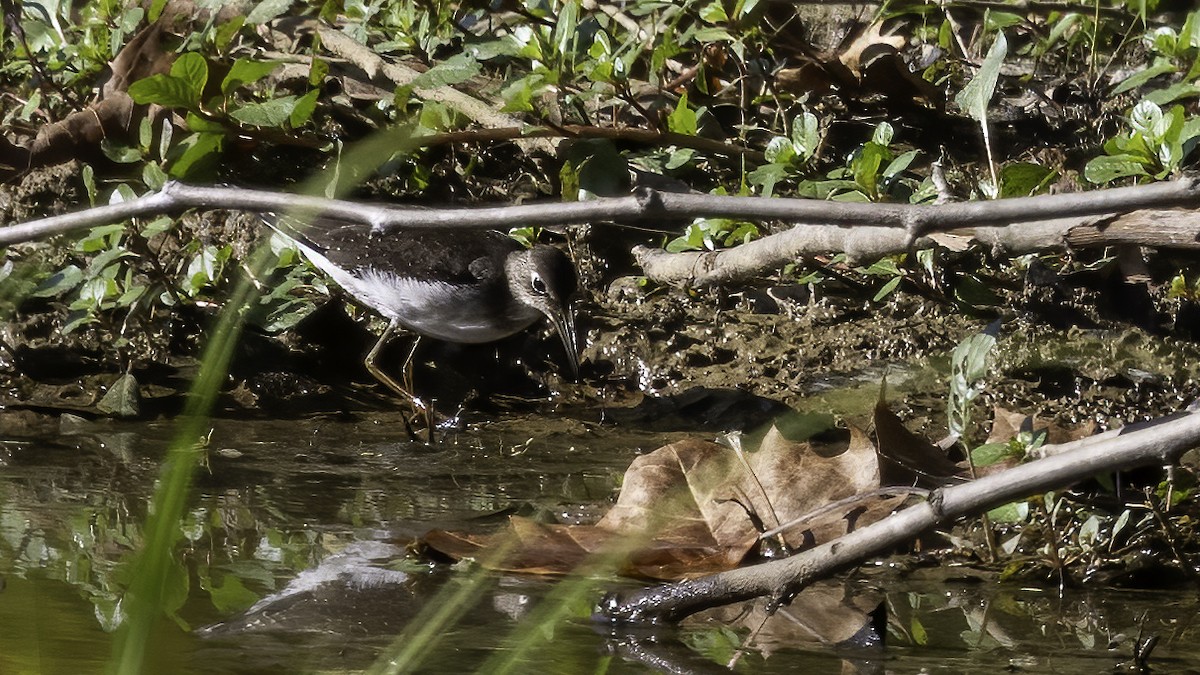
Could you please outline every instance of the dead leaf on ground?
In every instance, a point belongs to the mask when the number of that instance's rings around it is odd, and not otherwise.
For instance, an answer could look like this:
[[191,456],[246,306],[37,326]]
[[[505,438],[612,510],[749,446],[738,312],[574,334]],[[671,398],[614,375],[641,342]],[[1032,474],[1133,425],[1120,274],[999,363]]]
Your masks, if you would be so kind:
[[933,488],[946,484],[948,478],[960,473],[959,467],[946,456],[943,450],[928,440],[909,431],[882,398],[876,405],[873,421],[878,445],[883,485],[906,485]]
[[744,453],[744,462],[730,446],[692,439],[673,443],[634,460],[625,475],[622,491],[615,506],[594,526],[540,524],[526,519],[513,518],[507,531],[482,537],[436,531],[425,536],[424,544],[452,558],[474,557],[491,568],[532,573],[567,573],[593,555],[626,547],[618,568],[629,576],[658,579],[684,578],[737,567],[757,548],[762,531],[780,528],[783,543],[791,550],[812,547],[887,516],[905,500],[901,497],[851,499],[881,487],[877,452],[865,433],[851,428],[845,445],[822,445],[790,440],[772,426],[756,450]]

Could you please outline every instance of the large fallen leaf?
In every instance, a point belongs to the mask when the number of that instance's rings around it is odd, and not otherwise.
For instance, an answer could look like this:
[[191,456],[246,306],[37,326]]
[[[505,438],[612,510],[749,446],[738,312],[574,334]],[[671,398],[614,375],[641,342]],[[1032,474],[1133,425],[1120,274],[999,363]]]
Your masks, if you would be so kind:
[[726,445],[692,439],[673,443],[634,460],[627,471],[617,504],[594,526],[548,525],[521,518],[513,518],[507,531],[482,537],[433,530],[423,540],[427,546],[454,559],[473,557],[489,568],[532,573],[567,573],[592,556],[611,554],[619,559],[613,565],[626,575],[654,579],[677,579],[736,567],[758,548],[763,531],[778,529],[777,540],[792,550],[816,545],[888,515],[903,498],[847,500],[855,495],[871,492],[880,486],[879,466],[874,447],[863,433],[852,429],[844,447],[819,446],[790,440],[773,427],[754,451],[741,453]]

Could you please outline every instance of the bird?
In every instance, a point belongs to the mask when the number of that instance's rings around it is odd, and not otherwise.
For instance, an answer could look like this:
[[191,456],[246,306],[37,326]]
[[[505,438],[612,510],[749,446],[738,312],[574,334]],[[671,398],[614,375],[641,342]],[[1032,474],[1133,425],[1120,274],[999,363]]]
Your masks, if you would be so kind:
[[266,224],[296,247],[314,265],[362,305],[380,314],[388,323],[363,362],[375,378],[419,409],[427,406],[411,392],[411,364],[415,343],[404,365],[406,387],[382,370],[375,360],[396,331],[404,328],[418,335],[454,343],[476,344],[496,341],[524,330],[546,317],[562,341],[572,375],[578,378],[579,352],[571,303],[578,285],[575,266],[564,252],[551,245],[537,244],[528,249],[509,235],[493,230],[415,230],[379,232],[364,224],[320,217],[305,225],[289,218],[269,218]]

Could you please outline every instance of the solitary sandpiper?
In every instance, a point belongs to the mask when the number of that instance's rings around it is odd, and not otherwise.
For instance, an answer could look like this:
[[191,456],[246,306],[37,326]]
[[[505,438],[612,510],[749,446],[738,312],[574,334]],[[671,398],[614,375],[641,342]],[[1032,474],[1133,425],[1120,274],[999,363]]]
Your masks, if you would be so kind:
[[449,230],[412,230],[385,234],[372,231],[368,225],[320,218],[303,228],[283,217],[270,226],[295,244],[313,264],[362,304],[379,313],[390,322],[365,359],[366,368],[382,383],[420,408],[425,405],[411,393],[410,370],[412,351],[405,364],[406,388],[378,367],[375,359],[397,328],[405,328],[419,335],[457,343],[485,343],[508,337],[529,327],[541,317],[547,317],[562,340],[572,374],[578,374],[578,350],[570,301],[578,283],[574,266],[564,252],[548,244],[526,248],[512,238],[497,231]]

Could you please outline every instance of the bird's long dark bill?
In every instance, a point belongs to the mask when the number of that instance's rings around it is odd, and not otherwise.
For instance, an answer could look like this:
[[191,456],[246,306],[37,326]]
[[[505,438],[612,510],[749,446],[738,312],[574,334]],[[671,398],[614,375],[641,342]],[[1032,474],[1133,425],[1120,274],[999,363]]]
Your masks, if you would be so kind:
[[569,310],[549,317],[563,342],[573,378],[577,380],[579,376],[579,351],[578,342],[575,330],[574,314]]

